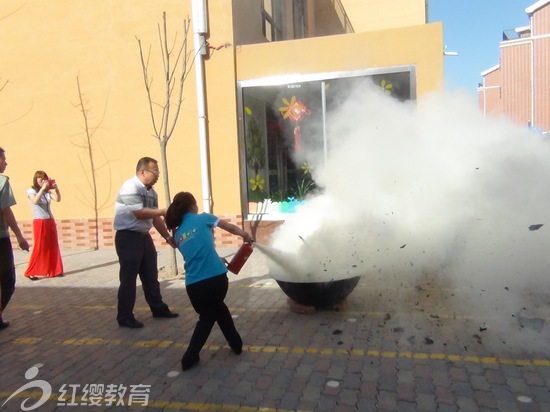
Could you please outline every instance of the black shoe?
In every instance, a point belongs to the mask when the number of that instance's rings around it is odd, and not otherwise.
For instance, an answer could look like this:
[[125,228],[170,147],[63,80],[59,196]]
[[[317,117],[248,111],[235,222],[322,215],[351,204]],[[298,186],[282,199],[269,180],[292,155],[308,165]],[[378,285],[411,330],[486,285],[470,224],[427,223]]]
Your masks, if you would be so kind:
[[134,318],[130,318],[132,319],[120,320],[118,322],[119,326],[122,327],[135,328],[133,329],[145,327],[144,326],[144,324]]
[[230,343],[229,341],[229,345],[233,351],[236,355],[240,355],[242,353],[242,349],[243,343],[241,338],[240,335],[237,335]]
[[179,316],[179,314],[174,312],[171,312],[169,309],[168,311],[159,313],[153,313],[153,317],[156,318],[175,318]]
[[33,276],[29,276],[28,278],[33,281],[35,281],[39,280],[39,277]]
[[189,369],[198,364],[200,360],[200,356],[193,357],[185,356],[188,354],[184,354],[184,355],[181,361],[182,368],[183,372]]
[[9,322],[4,321],[0,320],[0,330],[7,328],[10,324]]

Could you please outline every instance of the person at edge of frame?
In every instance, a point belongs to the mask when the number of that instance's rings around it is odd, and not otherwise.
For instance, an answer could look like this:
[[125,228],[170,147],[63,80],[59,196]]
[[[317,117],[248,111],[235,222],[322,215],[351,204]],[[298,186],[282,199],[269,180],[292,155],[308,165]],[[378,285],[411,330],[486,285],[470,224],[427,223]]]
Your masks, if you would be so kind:
[[[16,237],[19,248],[25,251],[29,251],[29,245],[26,239],[24,238],[11,208],[16,202],[7,176],[0,175],[0,331],[9,326],[9,322],[4,321],[2,316],[15,290],[16,278],[16,272],[13,251],[9,233],[10,228]],[[3,174],[8,164],[6,160],[5,150],[0,146],[0,173]]]

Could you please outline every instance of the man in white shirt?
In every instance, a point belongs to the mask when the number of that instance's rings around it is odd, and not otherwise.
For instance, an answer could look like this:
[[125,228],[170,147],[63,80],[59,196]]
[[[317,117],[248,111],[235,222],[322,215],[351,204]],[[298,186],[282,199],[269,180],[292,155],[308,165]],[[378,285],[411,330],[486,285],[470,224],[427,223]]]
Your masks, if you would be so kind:
[[163,220],[166,209],[158,209],[158,196],[152,186],[159,180],[158,162],[154,159],[149,157],[143,157],[137,163],[135,176],[124,182],[119,191],[115,205],[115,215],[114,222],[116,251],[119,258],[120,268],[119,274],[120,282],[118,293],[118,308],[117,321],[121,327],[140,328],[144,326],[142,322],[135,319],[133,312],[136,296],[136,281],[139,274],[146,300],[155,318],[176,318],[178,314],[170,311],[169,307],[163,302],[158,281],[157,254],[152,238],[149,232],[153,226],[172,247],[176,247],[174,240],[170,235]]

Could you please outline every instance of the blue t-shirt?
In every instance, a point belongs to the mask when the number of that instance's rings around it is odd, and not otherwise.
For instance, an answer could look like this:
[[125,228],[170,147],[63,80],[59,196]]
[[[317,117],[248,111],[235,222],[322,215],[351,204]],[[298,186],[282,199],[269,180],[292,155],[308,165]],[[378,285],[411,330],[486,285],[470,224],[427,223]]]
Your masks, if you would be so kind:
[[215,249],[212,229],[217,226],[219,219],[217,216],[206,213],[197,214],[193,213],[186,213],[183,217],[183,221],[176,231],[174,237],[178,245],[178,249],[183,255],[186,274],[185,281],[186,286],[213,277],[226,273],[227,269]]

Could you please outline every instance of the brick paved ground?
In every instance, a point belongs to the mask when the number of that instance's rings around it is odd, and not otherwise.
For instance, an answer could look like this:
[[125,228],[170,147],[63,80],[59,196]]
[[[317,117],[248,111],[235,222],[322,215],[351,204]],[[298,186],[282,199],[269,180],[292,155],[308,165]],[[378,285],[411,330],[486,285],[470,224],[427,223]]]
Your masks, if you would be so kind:
[[[216,326],[201,355],[201,365],[182,374],[179,362],[196,321],[184,289],[182,276],[172,277],[161,271],[164,300],[181,316],[176,319],[153,319],[139,290],[136,313],[146,326],[136,331],[117,327],[115,316],[118,264],[113,250],[63,252],[66,276],[32,282],[22,276],[29,255],[17,250],[18,289],[4,316],[12,324],[0,333],[0,410],[18,411],[39,401],[43,390],[33,388],[13,394],[28,382],[46,381],[53,394],[37,411],[91,410],[127,410],[132,399],[132,410],[157,411],[464,411],[550,411],[550,359],[549,304],[547,291],[533,291],[518,302],[519,311],[498,309],[478,314],[471,303],[486,291],[471,289],[453,289],[432,277],[410,280],[395,277],[364,277],[348,299],[335,310],[324,310],[308,315],[291,312],[284,293],[270,276],[262,253],[256,250],[239,276],[231,275],[230,291],[226,299],[246,346],[239,357],[230,351]],[[94,384],[106,385],[96,401],[101,406],[91,406],[86,391]],[[148,385],[148,406],[141,406],[138,385]],[[167,267],[171,252],[163,250],[159,257],[159,267]],[[106,395],[127,388],[120,397]],[[222,256],[235,250],[220,250]],[[491,295],[491,305],[499,302]]]

